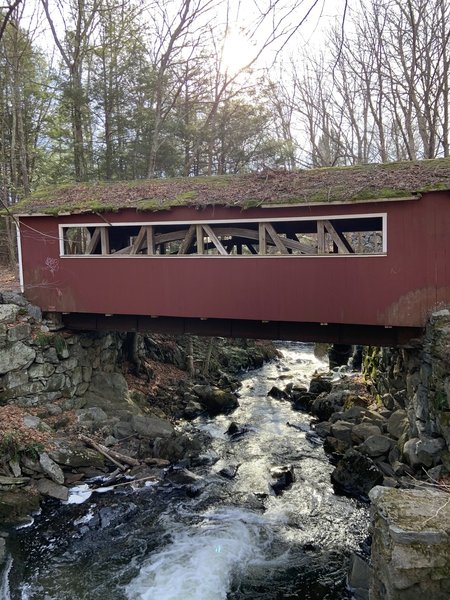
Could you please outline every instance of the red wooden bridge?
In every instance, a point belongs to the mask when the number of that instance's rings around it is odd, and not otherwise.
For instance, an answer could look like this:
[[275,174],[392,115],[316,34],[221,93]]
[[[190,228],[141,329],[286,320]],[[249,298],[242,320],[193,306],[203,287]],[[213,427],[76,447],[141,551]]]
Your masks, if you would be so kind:
[[420,335],[431,311],[450,305],[450,160],[441,160],[316,170],[290,174],[273,172],[253,175],[70,186],[35,196],[17,207],[22,284],[27,298],[45,311],[60,313],[70,328],[204,334],[209,335],[389,345],[402,344]]

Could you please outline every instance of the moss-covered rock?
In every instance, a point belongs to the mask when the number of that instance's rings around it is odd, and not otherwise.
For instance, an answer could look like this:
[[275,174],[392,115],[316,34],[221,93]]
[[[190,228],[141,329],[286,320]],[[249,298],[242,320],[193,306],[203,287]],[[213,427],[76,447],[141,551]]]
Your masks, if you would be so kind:
[[370,492],[372,503],[372,528],[373,532],[372,555],[373,577],[370,596],[372,600],[408,600],[425,596],[434,600],[448,600],[448,592],[450,586],[450,513],[448,509],[449,495],[436,490],[399,490],[377,487]]
[[40,495],[34,487],[29,486],[20,490],[0,491],[0,524],[16,524],[27,519],[33,512],[39,510]]

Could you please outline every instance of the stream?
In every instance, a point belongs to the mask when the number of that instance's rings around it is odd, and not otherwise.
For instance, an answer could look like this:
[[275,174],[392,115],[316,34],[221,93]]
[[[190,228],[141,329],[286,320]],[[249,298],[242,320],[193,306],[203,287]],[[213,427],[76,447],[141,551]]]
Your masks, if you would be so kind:
[[[274,384],[282,388],[290,381],[307,384],[314,371],[326,366],[314,356],[312,346],[299,343],[278,344],[283,357],[243,376],[238,408],[230,415],[197,419],[192,426],[212,437],[211,445],[196,466],[188,468],[199,476],[198,484],[187,486],[174,486],[163,482],[132,490],[126,487],[103,492],[71,494],[73,503],[65,504],[48,501],[31,526],[13,531],[7,541],[9,556],[0,584],[1,600],[338,600],[350,598],[345,579],[350,553],[359,549],[367,536],[368,507],[355,500],[335,495],[330,482],[331,465],[310,429],[311,416],[292,410],[289,402],[272,399],[266,394]],[[278,496],[269,488],[271,467],[292,464],[297,478],[291,486]],[[246,433],[233,437],[225,433],[232,421],[246,428]],[[236,473],[234,478],[225,477],[218,472],[225,468]]]

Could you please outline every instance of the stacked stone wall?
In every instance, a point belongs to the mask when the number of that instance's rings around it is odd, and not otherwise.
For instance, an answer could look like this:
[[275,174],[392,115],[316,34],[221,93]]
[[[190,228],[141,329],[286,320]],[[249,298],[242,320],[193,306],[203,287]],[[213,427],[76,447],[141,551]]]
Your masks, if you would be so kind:
[[450,524],[449,495],[434,489],[397,490],[379,487],[374,487],[370,493],[372,517],[373,540],[372,547],[372,578],[369,600],[415,600],[424,597],[434,600],[447,600],[450,596]]
[[390,411],[404,411],[407,425],[399,440],[399,447],[405,460],[411,467],[422,470],[438,468],[432,472],[434,478],[450,473],[450,311],[444,309],[432,315],[423,338],[415,348],[388,349],[372,348],[367,349],[364,361],[364,371],[380,404]]
[[77,334],[65,331],[51,331],[49,326],[42,322],[39,309],[28,304],[21,296],[13,294],[4,294],[0,306],[0,405],[11,404],[27,408],[41,406],[54,411],[58,403],[63,411],[80,408],[82,398],[88,389],[94,372],[99,371],[110,373],[118,371],[119,361],[122,357],[124,336],[120,334],[103,333]]

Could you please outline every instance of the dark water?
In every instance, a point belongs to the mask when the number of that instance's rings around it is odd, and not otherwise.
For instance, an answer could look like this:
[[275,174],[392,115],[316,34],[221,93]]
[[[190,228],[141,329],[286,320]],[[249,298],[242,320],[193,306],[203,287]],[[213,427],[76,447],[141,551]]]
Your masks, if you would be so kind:
[[[288,600],[338,600],[350,598],[344,583],[349,554],[359,547],[367,534],[368,508],[353,500],[334,495],[329,479],[331,468],[321,446],[314,445],[306,438],[311,417],[291,410],[289,403],[267,398],[267,392],[275,383],[281,387],[290,381],[307,382],[314,370],[322,365],[313,355],[311,347],[303,344],[283,344],[283,361],[269,364],[244,378],[239,407],[232,415],[197,421],[194,425],[213,437],[208,456],[219,460],[193,469],[203,479],[198,483],[199,494],[194,497],[183,488],[153,485],[133,491],[121,489],[91,493],[83,503],[65,505],[49,502],[30,528],[16,531],[9,540],[11,560],[3,579],[1,600]],[[270,468],[288,463],[294,465],[297,481],[279,497],[269,493]],[[247,425],[248,432],[234,441],[224,434],[232,420]],[[240,464],[236,478],[230,481],[217,473],[224,467]]]

